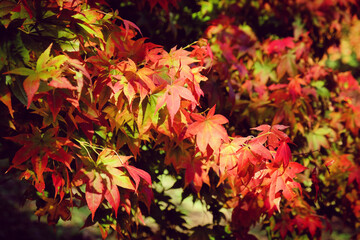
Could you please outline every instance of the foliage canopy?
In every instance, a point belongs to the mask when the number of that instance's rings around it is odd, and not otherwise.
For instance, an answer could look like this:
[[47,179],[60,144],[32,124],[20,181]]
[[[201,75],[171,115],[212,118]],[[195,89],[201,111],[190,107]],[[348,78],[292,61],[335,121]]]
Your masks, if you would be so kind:
[[[359,237],[360,199],[359,141],[360,109],[359,63],[360,59],[360,9],[356,0],[290,1],[195,1],[162,1],[154,0],[132,1],[79,0],[57,1],[9,1],[0,2],[0,52],[1,147],[10,163],[6,173],[30,183],[26,198],[37,202],[36,216],[46,216],[49,224],[70,220],[72,208],[87,207],[91,211],[83,227],[97,224],[104,239],[112,232],[116,232],[118,239],[156,237],[175,239],[253,239],[249,231],[254,224],[261,223],[270,239],[319,239],[331,230],[331,220],[338,215],[354,231],[353,237]],[[200,200],[213,215],[213,224],[190,228],[166,191],[157,189],[162,175],[174,178],[173,189],[182,189],[181,200],[191,196],[194,202]],[[158,224],[156,228],[148,228],[144,222],[151,217]],[[156,41],[166,44],[178,43],[180,47],[156,45]],[[224,214],[224,209],[232,209],[231,221]],[[194,43],[181,36],[195,36]]]

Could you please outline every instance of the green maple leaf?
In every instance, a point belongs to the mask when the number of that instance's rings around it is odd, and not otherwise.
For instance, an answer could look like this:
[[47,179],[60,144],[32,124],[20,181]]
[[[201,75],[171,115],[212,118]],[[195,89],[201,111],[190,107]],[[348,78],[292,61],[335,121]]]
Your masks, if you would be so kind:
[[68,57],[64,55],[60,55],[55,57],[50,57],[50,52],[52,45],[52,43],[38,58],[35,70],[27,68],[20,68],[14,69],[5,73],[6,74],[12,74],[24,76],[27,76],[23,83],[23,87],[26,93],[27,97],[27,108],[29,108],[33,100],[34,96],[38,90],[40,85],[40,80],[45,81],[52,80],[47,84],[55,88],[64,88],[74,90],[76,89],[66,78],[62,76],[62,71],[59,67],[63,64],[68,60]]
[[267,83],[269,79],[276,82],[277,78],[274,69],[276,66],[276,64],[269,62],[259,63],[261,62],[255,62],[254,67],[254,73],[259,76],[260,80],[263,84],[265,84]]
[[278,79],[281,79],[287,72],[290,77],[294,77],[297,74],[296,57],[291,51],[290,52],[282,56],[278,65],[277,68]]
[[[87,204],[92,214],[92,219],[94,219],[95,213],[104,198],[108,201],[117,216],[118,209],[120,205],[120,193],[118,187],[119,187],[133,191],[137,191],[140,183],[140,180],[143,179],[151,186],[151,177],[147,172],[129,165],[127,160],[132,157],[119,155],[113,150],[106,147],[99,155],[96,162],[89,159],[86,163],[87,167],[79,170],[72,181],[75,186],[86,184],[85,196]],[[129,178],[133,178],[133,181]]]

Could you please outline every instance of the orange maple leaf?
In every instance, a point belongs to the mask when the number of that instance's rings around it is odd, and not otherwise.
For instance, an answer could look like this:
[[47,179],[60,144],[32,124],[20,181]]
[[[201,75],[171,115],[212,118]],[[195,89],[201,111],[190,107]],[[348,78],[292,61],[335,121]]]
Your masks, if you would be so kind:
[[222,142],[223,141],[228,142],[229,140],[228,135],[226,129],[221,125],[226,123],[229,121],[223,116],[218,114],[214,115],[215,110],[215,106],[211,108],[206,117],[198,114],[190,114],[196,121],[189,126],[187,132],[192,135],[196,135],[196,143],[201,152],[205,152],[208,145],[214,150],[218,150]]
[[164,104],[166,101],[166,106],[169,112],[171,125],[173,124],[174,118],[177,112],[179,111],[180,107],[181,99],[184,99],[189,101],[195,104],[197,104],[197,102],[190,90],[182,86],[181,85],[185,82],[181,80],[176,82],[172,85],[169,85],[165,88],[167,89],[163,96],[160,97],[156,106],[156,108],[155,112],[157,112]]

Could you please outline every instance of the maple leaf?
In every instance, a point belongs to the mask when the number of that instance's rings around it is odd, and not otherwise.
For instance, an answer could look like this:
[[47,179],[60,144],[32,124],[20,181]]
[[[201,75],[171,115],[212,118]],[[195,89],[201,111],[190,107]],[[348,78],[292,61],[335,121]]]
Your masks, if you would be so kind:
[[314,237],[315,234],[317,229],[323,229],[323,225],[322,222],[318,216],[314,215],[301,216],[297,215],[296,217],[295,215],[295,220],[300,231],[303,231],[304,229],[308,229],[312,237]]
[[[238,161],[240,157],[240,155],[239,151],[246,140],[246,139],[238,137],[237,137],[228,143],[223,143],[221,146],[219,154],[219,163],[220,171],[224,173],[226,172],[228,173],[232,173],[235,169],[236,171],[235,167],[238,165]],[[244,164],[240,164],[239,168],[242,168]]]
[[35,183],[35,187],[39,192],[43,192],[45,188],[45,182],[43,177],[43,173],[44,173],[48,163],[48,157],[46,154],[41,157],[37,155],[33,155],[31,159],[31,162],[34,169],[34,171],[36,175],[36,179],[34,179]]
[[106,189],[102,192],[105,198],[110,204],[114,210],[116,216],[117,214],[120,203],[120,194],[117,186],[122,187],[126,189],[135,190],[134,185],[128,176],[121,170],[117,168],[123,167],[130,157],[131,156],[126,156],[118,155],[115,151],[108,148],[106,148],[99,154],[98,158],[97,163],[101,168],[106,175],[102,174],[103,182],[104,180]]
[[278,230],[280,233],[280,237],[281,235],[282,239],[286,239],[285,238],[288,232],[293,232],[294,228],[293,224],[294,225],[293,221],[290,221],[290,219],[283,220],[282,218],[282,221],[277,222],[273,230],[276,231]]
[[313,127],[315,128],[310,132],[308,132],[305,136],[307,140],[309,149],[312,151],[315,151],[320,150],[321,147],[328,148],[330,147],[328,139],[328,134],[329,136],[332,132],[330,128],[319,128],[318,124],[317,126]]
[[[94,24],[88,23],[88,19],[85,14],[94,14],[93,10],[84,10],[83,8],[84,13],[80,13],[72,15],[72,19],[77,19],[73,22],[76,23],[81,34],[88,38],[90,40],[94,39],[94,38],[102,42],[104,41],[104,37],[100,26]],[[95,44],[94,42],[88,41],[88,44],[94,46]]]
[[281,192],[286,199],[290,200],[296,196],[296,194],[293,189],[298,188],[301,192],[301,185],[293,180],[296,176],[297,173],[303,172],[307,168],[298,163],[294,162],[290,162],[286,169],[280,168],[276,170],[271,172],[270,176],[271,180],[269,192],[269,196],[270,210],[275,206],[280,212],[280,208],[279,206],[281,198],[277,193]]
[[191,161],[189,161],[184,166],[186,170],[185,173],[185,186],[186,186],[191,183],[193,183],[195,188],[197,192],[199,192],[203,184],[204,183],[205,183],[210,186],[210,182],[208,172],[209,169],[206,169],[206,164],[203,163],[201,159],[197,157]]
[[178,49],[175,48],[177,47],[173,47],[170,51],[169,53],[165,52],[163,52],[163,58],[159,60],[159,65],[168,65],[170,68],[175,67],[178,71],[180,67],[184,67],[198,61],[194,58],[189,56],[191,52],[187,51],[182,48]]
[[347,129],[348,129],[355,135],[357,135],[360,128],[360,105],[357,105],[357,106],[347,102],[342,114],[341,119],[343,121],[345,121],[345,125]]
[[192,145],[183,141],[176,146],[174,147],[167,147],[165,160],[165,164],[169,165],[172,164],[177,171],[181,168],[185,168],[184,165],[192,160],[191,147]]
[[209,68],[212,64],[213,60],[213,54],[211,50],[210,45],[206,39],[202,38],[197,42],[197,45],[193,45],[192,47],[193,49],[190,56],[195,58],[196,59],[200,60],[200,65],[205,66],[205,68]]
[[12,118],[14,117],[13,115],[14,111],[12,107],[11,98],[11,93],[6,87],[5,89],[3,85],[0,85],[0,101],[4,103],[7,107]]
[[[78,186],[86,184],[86,188],[85,195],[87,204],[92,214],[92,219],[94,219],[95,213],[104,198],[108,201],[117,216],[118,209],[120,205],[120,193],[118,187],[120,187],[134,191],[137,191],[140,183],[141,178],[145,180],[151,186],[151,177],[147,172],[129,165],[127,160],[132,157],[119,155],[114,150],[107,148],[101,151],[96,162],[88,158],[83,158],[83,162],[88,166],[85,168],[81,168],[73,178],[73,182],[74,186]],[[135,184],[133,183],[128,175],[134,180]],[[126,169],[127,173],[124,170]]]
[[348,171],[350,171],[348,179],[348,184],[350,184],[355,181],[356,181],[357,185],[358,185],[358,189],[360,189],[360,168],[359,166],[355,166]]
[[273,81],[277,80],[276,79],[276,74],[274,70],[273,70],[276,65],[276,64],[267,61],[263,63],[257,62],[255,62],[254,67],[254,72],[259,78],[261,83],[266,84],[270,78]]
[[143,170],[127,164],[124,165],[126,166],[124,166],[129,173],[131,177],[132,177],[135,182],[135,191],[137,191],[140,181],[141,178],[145,180],[149,185],[152,185],[151,177],[150,174]]
[[125,34],[125,39],[128,34],[130,29],[130,26],[134,28],[142,35],[142,33],[140,29],[137,25],[132,22],[128,20],[126,20],[118,16],[116,17],[120,19],[123,21],[125,28],[126,33]]
[[293,53],[290,52],[282,56],[281,55],[280,61],[277,67],[276,72],[277,70],[278,79],[281,79],[287,72],[290,77],[296,76],[295,75],[297,74],[296,57]]
[[65,88],[73,90],[77,89],[62,75],[62,70],[60,69],[61,65],[65,63],[68,59],[68,57],[64,55],[59,55],[55,57],[50,58],[50,52],[52,45],[51,43],[48,48],[40,55],[37,61],[35,70],[27,68],[17,68],[3,74],[13,74],[18,75],[27,76],[23,83],[23,86],[26,93],[28,99],[27,108],[29,108],[34,97],[39,88],[40,84],[40,80],[46,81],[51,80],[47,85],[57,88]]
[[[250,193],[245,196],[237,201],[236,206],[234,206],[233,212],[231,218],[232,222],[232,226],[236,227],[236,229],[240,229],[242,228],[246,229],[245,232],[247,232],[251,226],[252,225],[257,222],[258,222],[260,217],[263,213],[264,209],[262,201],[262,196],[258,194],[252,193]],[[246,235],[245,233],[245,237],[240,239],[257,239],[251,237]]]
[[104,195],[106,200],[107,200],[114,210],[115,212],[115,216],[117,216],[118,209],[120,204],[120,194],[117,185],[108,181],[106,183],[106,190]]
[[187,132],[192,135],[196,135],[196,142],[198,147],[201,152],[205,152],[208,145],[215,151],[218,150],[222,142],[228,142],[228,135],[225,128],[220,124],[225,124],[229,121],[223,116],[218,114],[214,115],[215,111],[215,106],[210,109],[206,117],[196,114],[190,114],[196,121],[189,126]]
[[283,132],[280,130],[284,130],[289,127],[282,125],[274,125],[272,126],[264,124],[254,128],[250,128],[253,130],[261,131],[256,138],[256,141],[258,141],[261,143],[265,143],[267,140],[268,145],[274,149],[279,146],[280,142],[283,141],[289,141],[289,137]]
[[248,172],[248,168],[249,164],[256,165],[264,160],[264,159],[271,160],[272,158],[270,151],[257,141],[252,141],[251,137],[242,138],[244,137],[235,137],[231,143],[223,143],[220,149],[219,158],[219,164],[220,170],[223,176],[220,178],[220,182],[224,180],[225,177],[230,175],[239,176],[246,175]]
[[220,172],[219,173],[220,179],[218,185],[220,185],[223,181],[227,180],[232,181],[234,176],[237,180],[247,170],[250,163],[249,160],[255,158],[251,151],[248,147],[244,146],[245,142],[248,141],[249,137],[245,138],[239,137],[235,137],[231,142],[222,144],[218,155],[219,161],[219,168]]
[[269,54],[277,53],[281,53],[285,51],[287,47],[288,48],[291,49],[295,47],[294,38],[292,37],[288,37],[281,39],[277,39],[270,42],[265,51]]
[[288,145],[287,141],[282,141],[280,144],[280,145],[277,150],[274,161],[274,163],[279,165],[282,164],[283,164],[283,167],[286,168],[291,160],[292,160],[292,156],[290,148]]
[[94,219],[95,213],[98,208],[100,205],[104,197],[105,192],[107,191],[106,184],[103,179],[100,173],[95,170],[96,169],[91,169],[87,170],[83,168],[81,168],[75,175],[72,181],[75,187],[76,186],[80,186],[84,184],[86,184],[85,195],[85,199],[89,209],[91,211],[92,215],[92,220]]
[[162,59],[163,55],[167,54],[166,53],[166,52],[161,46],[157,46],[152,49],[147,50],[146,59],[147,62],[158,63],[159,60]]
[[260,160],[267,159],[267,160],[272,159],[272,156],[269,150],[260,143],[254,139],[252,139],[246,143],[245,147],[247,147],[251,152],[254,157],[253,157],[249,159],[254,159],[255,156],[256,158],[255,162],[252,163],[255,164]]
[[118,186],[123,188],[131,190],[135,190],[135,188],[134,184],[129,177],[125,172],[117,168],[109,167],[107,167],[107,170],[110,175],[110,178],[113,183]]
[[53,184],[55,189],[55,194],[54,196],[56,197],[60,189],[60,201],[62,200],[65,194],[65,192],[63,190],[65,184],[65,180],[63,178],[58,172],[54,172],[52,175]]
[[87,176],[89,176],[89,178],[86,185],[85,198],[90,211],[91,211],[92,215],[92,220],[94,219],[95,213],[97,209],[100,205],[104,196],[104,192],[106,191],[103,180],[100,174],[101,173],[99,173],[95,171],[91,171]]
[[155,65],[159,67],[163,67],[163,74],[166,80],[169,80],[169,82],[174,82],[178,79],[189,79],[192,81],[194,80],[194,76],[191,71],[191,67],[189,65],[199,61],[194,58],[189,56],[190,52],[185,50],[181,48],[176,51],[176,47],[173,47],[168,54],[166,51],[162,52],[162,59],[161,57]]
[[153,81],[150,77],[154,72],[152,69],[145,67],[138,69],[135,62],[129,58],[128,61],[124,62],[125,63],[124,67],[125,66],[124,72],[126,77],[129,81],[134,80],[140,79],[152,92],[155,88],[156,87]]
[[303,94],[303,92],[304,91],[301,86],[307,84],[307,82],[298,75],[294,76],[296,77],[290,77],[289,79],[288,90],[293,102],[295,102],[297,98],[305,96]]
[[[106,148],[99,154],[98,159],[95,164],[98,166],[96,172],[90,169],[92,168],[91,164],[88,169],[81,169],[78,174],[74,177],[73,181],[76,186],[86,183],[87,202],[88,206],[92,213],[92,217],[94,217],[95,212],[104,197],[110,204],[114,210],[116,215],[120,204],[120,194],[117,186],[133,190],[134,188],[133,184],[129,178],[124,172],[117,168],[123,166],[125,161],[131,157],[125,156],[116,155],[114,151],[110,149]],[[97,182],[94,182],[95,177],[98,177]]]
[[35,214],[39,217],[46,215],[48,215],[47,220],[48,224],[53,225],[57,223],[60,218],[65,221],[70,220],[71,218],[71,213],[69,209],[69,206],[71,206],[71,202],[68,200],[59,201],[56,199],[49,198],[42,196],[42,201],[43,199],[46,204],[42,207],[38,208]]
[[53,93],[47,93],[46,96],[47,102],[49,105],[49,107],[53,117],[54,122],[57,116],[60,111],[63,104],[64,96],[60,95],[55,92]]
[[181,81],[179,80],[172,85],[167,85],[166,90],[163,96],[159,97],[155,112],[157,112],[159,108],[161,108],[164,104],[166,101],[166,106],[169,112],[171,125],[172,125],[174,120],[175,114],[179,111],[181,99],[182,98],[191,102],[197,105],[198,103],[192,94],[190,90],[182,86],[181,86],[184,81],[184,80]]
[[156,109],[156,107],[158,100],[158,94],[151,94],[151,95],[143,100],[138,106],[139,107],[134,110],[138,112],[137,121],[136,120],[139,133],[139,138],[144,139],[150,139],[151,137],[150,129],[153,127],[158,125],[160,117],[159,118],[159,113]]
[[28,101],[27,108],[29,108],[33,98],[40,85],[40,78],[39,76],[34,70],[26,68],[19,68],[15,69],[5,73],[6,74],[13,74],[25,76],[29,76],[24,80],[23,85],[23,86],[28,98]]
[[58,129],[56,128],[51,128],[43,133],[37,128],[33,127],[32,130],[32,134],[20,134],[16,136],[12,137],[6,137],[6,139],[10,140],[23,145],[16,153],[12,160],[12,164],[7,171],[9,171],[13,168],[17,168],[21,169],[20,165],[29,159],[31,159],[32,166],[36,175],[36,186],[38,191],[41,192],[44,190],[45,185],[43,175],[47,167],[49,158],[57,161],[64,164],[70,171],[71,169],[70,164],[73,158],[72,155],[67,152],[63,149],[63,146],[67,146],[71,147],[75,146],[73,143],[65,138],[57,137]]

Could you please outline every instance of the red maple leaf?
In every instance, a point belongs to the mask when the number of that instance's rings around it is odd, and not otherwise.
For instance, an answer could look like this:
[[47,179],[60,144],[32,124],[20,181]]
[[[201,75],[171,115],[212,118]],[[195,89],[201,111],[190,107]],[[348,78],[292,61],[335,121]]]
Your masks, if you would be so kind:
[[256,138],[256,141],[259,141],[260,143],[264,143],[267,141],[268,146],[269,146],[274,149],[279,146],[280,142],[285,141],[290,142],[290,141],[289,137],[281,130],[285,130],[289,126],[279,125],[274,125],[272,126],[264,124],[259,126],[255,128],[250,128],[253,130],[261,131]]
[[297,224],[298,229],[301,231],[305,230],[303,229],[308,229],[312,237],[315,235],[317,228],[322,229],[323,229],[323,225],[321,220],[318,216],[314,215],[301,216],[299,215],[294,217]]
[[277,53],[283,53],[286,48],[290,48],[290,49],[295,47],[294,38],[292,37],[288,37],[283,39],[278,39],[271,41],[267,47],[266,51],[268,54]]
[[236,175],[237,171],[236,166],[239,168],[243,168],[244,166],[243,162],[238,163],[240,156],[241,153],[239,151],[242,147],[247,138],[235,137],[231,142],[222,144],[220,149],[219,156],[219,165],[221,173],[225,173],[232,175]]
[[[223,176],[235,175],[240,176],[245,175],[248,169],[248,165],[251,164],[256,165],[260,162],[265,159],[270,160],[273,158],[268,148],[266,148],[255,139],[251,139],[251,137],[247,137],[245,138],[241,137],[237,137],[230,143],[224,143],[221,147],[219,156],[219,160],[220,170]],[[219,180],[222,181],[223,177]]]
[[179,110],[180,106],[181,98],[189,101],[195,104],[197,104],[197,102],[190,90],[182,86],[184,82],[184,80],[175,82],[173,85],[169,85],[165,88],[167,89],[164,94],[164,95],[159,98],[157,103],[155,112],[164,105],[165,101],[170,117],[170,123],[173,124],[174,119],[175,115]]
[[33,127],[32,130],[32,134],[20,134],[16,136],[12,137],[6,137],[6,139],[10,140],[23,145],[16,153],[12,161],[12,165],[10,167],[7,171],[13,168],[21,169],[21,165],[28,160],[31,159],[32,166],[36,175],[35,186],[39,192],[43,191],[45,187],[45,181],[44,183],[43,172],[48,171],[47,168],[49,158],[59,162],[63,164],[70,170],[71,170],[70,164],[73,158],[72,155],[65,151],[62,147],[65,146],[75,146],[72,142],[65,138],[57,137],[58,129],[56,128],[51,128],[43,133],[37,128]]
[[56,197],[60,189],[60,200],[62,200],[65,194],[65,192],[63,190],[65,184],[65,180],[63,178],[58,172],[54,172],[52,175],[53,184],[55,189],[55,197]]
[[208,169],[206,169],[206,165],[198,158],[196,158],[191,161],[187,162],[188,163],[184,166],[186,170],[185,173],[185,185],[186,187],[189,183],[193,183],[195,188],[197,192],[199,192],[204,182],[205,183],[209,185],[210,185],[210,182],[208,173]]
[[228,135],[226,129],[221,125],[226,123],[229,121],[223,116],[218,114],[214,115],[215,111],[215,106],[210,109],[207,116],[205,117],[201,115],[197,114],[190,114],[196,121],[189,126],[187,132],[192,135],[196,135],[196,143],[198,147],[201,152],[205,152],[208,145],[215,151],[219,149],[220,146],[223,141],[228,142]]
[[348,184],[350,184],[355,181],[356,181],[357,185],[358,185],[358,189],[360,189],[360,168],[359,166],[356,166],[352,167],[349,171]]
[[90,211],[91,211],[92,215],[92,220],[94,219],[95,213],[95,212],[100,205],[104,197],[104,191],[106,191],[103,180],[99,172],[91,171],[86,173],[88,177],[89,177],[87,181],[85,195],[86,201]]
[[285,238],[288,232],[293,232],[294,228],[294,224],[292,219],[287,218],[286,220],[282,219],[282,221],[277,222],[274,228],[274,231],[279,231],[282,239],[286,239]]
[[279,146],[276,153],[274,163],[279,165],[283,164],[283,167],[286,168],[291,160],[292,160],[292,156],[290,148],[288,145],[287,141],[282,141]]
[[38,58],[35,70],[27,68],[16,68],[6,73],[18,75],[27,76],[23,83],[23,87],[25,92],[27,96],[27,108],[29,108],[32,102],[34,97],[38,90],[40,86],[40,80],[47,82],[48,80],[48,86],[55,88],[61,88],[65,89],[76,90],[77,88],[71,84],[67,78],[63,76],[63,72],[62,65],[70,59],[65,55],[60,55],[53,57],[50,56],[50,51],[52,47],[52,43]]
[[[107,200],[113,209],[116,215],[120,204],[120,193],[118,187],[121,187],[133,191],[137,191],[140,183],[141,178],[145,180],[151,186],[151,178],[149,174],[143,170],[137,168],[128,164],[128,160],[131,156],[125,156],[119,155],[113,150],[106,148],[100,153],[96,162],[88,158],[84,158],[83,161],[86,162],[87,167],[80,169],[73,179],[73,184],[76,186],[86,184],[86,188],[85,195],[87,204],[92,214],[92,219],[94,219],[95,213],[104,198]],[[133,183],[128,175],[134,180],[135,184]]]
[[293,102],[295,102],[299,97],[303,97],[304,96],[302,86],[306,85],[308,84],[305,79],[301,78],[300,75],[296,75],[295,77],[290,77],[289,79],[288,90]]
[[296,162],[290,162],[287,168],[283,169],[282,167],[273,171],[269,169],[271,171],[270,176],[271,180],[269,192],[269,198],[270,210],[275,206],[280,212],[280,208],[279,206],[281,198],[278,193],[280,192],[285,198],[289,200],[296,196],[296,194],[293,189],[298,188],[301,192],[301,185],[297,182],[294,181],[296,174],[302,172],[307,168]]

